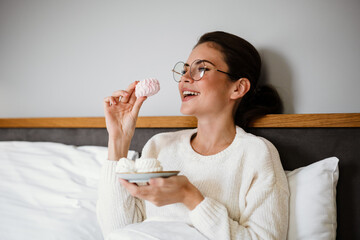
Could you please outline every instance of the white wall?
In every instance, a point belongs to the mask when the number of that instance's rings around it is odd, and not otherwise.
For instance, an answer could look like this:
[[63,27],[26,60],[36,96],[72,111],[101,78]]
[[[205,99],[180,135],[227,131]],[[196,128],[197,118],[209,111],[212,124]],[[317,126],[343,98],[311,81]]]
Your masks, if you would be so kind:
[[223,30],[243,37],[255,45],[263,57],[265,74],[268,82],[276,86],[284,100],[286,113],[305,113],[360,112],[360,12],[360,1],[341,0],[306,0],[302,1],[262,0],[252,0],[236,1],[229,0],[173,1],[139,1],[23,0],[0,0],[0,117],[59,117],[82,116],[103,116],[102,100],[115,90],[125,88],[132,81],[150,77],[157,77],[161,82],[161,90],[159,94],[147,100],[141,111],[140,115],[180,115],[179,109],[180,105],[176,83],[172,80],[171,69],[177,60],[186,60],[197,39],[206,31]]

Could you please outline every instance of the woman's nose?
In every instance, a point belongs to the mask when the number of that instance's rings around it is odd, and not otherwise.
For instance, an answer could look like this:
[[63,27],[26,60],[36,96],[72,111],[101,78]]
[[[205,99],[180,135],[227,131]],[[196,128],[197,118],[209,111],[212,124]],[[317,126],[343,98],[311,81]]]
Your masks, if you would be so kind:
[[188,82],[192,83],[194,81],[191,76],[188,70],[183,76],[182,74],[181,81],[186,82]]

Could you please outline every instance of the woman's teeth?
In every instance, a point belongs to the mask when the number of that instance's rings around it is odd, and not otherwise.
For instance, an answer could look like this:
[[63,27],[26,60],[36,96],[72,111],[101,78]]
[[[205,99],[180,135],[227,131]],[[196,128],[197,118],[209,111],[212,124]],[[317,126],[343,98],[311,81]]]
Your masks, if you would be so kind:
[[198,92],[184,91],[183,94],[184,97],[189,96],[196,96],[201,94]]

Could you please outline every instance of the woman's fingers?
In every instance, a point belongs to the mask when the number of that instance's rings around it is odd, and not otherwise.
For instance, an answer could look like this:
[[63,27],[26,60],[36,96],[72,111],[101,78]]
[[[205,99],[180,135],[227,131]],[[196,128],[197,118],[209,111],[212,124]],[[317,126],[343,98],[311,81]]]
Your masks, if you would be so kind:
[[126,90],[120,90],[113,92],[112,96],[107,97],[104,99],[104,103],[105,107],[110,107],[111,105],[115,105],[119,103],[127,103],[131,105],[132,105],[132,112],[133,116],[137,117],[141,107],[143,103],[147,98],[146,96],[142,97],[136,98],[135,93],[135,88],[138,81],[136,81],[131,84],[130,84]]
[[135,81],[129,85],[126,91],[130,93],[132,93],[132,91],[134,91],[136,84],[140,81]]
[[[124,95],[126,95],[123,90],[119,90],[121,91],[114,92],[115,96],[109,96],[105,98],[104,99],[104,106],[107,107],[118,104],[120,102],[125,103],[129,97],[128,96],[126,97]],[[137,117],[143,102],[148,98],[145,96],[137,98],[135,96],[135,101],[132,108],[132,114]],[[118,95],[120,95],[121,99],[120,101]],[[132,99],[131,101],[133,101]]]
[[135,103],[137,98],[136,99],[135,92],[134,90],[133,93],[130,95],[129,100],[129,104],[135,105],[133,104]]
[[126,90],[121,90],[115,91],[111,96],[118,97],[120,102],[124,103],[128,103],[132,104],[136,101],[132,100],[135,98],[136,99],[134,92],[136,85],[138,81],[134,81],[136,82],[131,83]]
[[114,97],[113,96],[109,96],[109,97],[104,98],[104,105],[107,107],[112,105],[117,104],[118,100]]
[[129,103],[133,105],[135,103],[136,99],[135,92],[136,86],[139,81],[135,81],[134,83],[129,86],[130,87],[131,87],[129,91],[131,91],[131,93],[129,97]]
[[110,97],[105,97],[104,99],[104,103],[107,104],[111,103],[110,102]]
[[138,82],[139,81],[134,81],[136,82],[131,83],[126,90],[126,92],[129,94],[125,97],[123,97],[122,102],[128,103],[126,102],[129,102],[130,104],[129,99],[132,98],[135,94],[135,89],[136,85]]
[[112,95],[113,97],[117,98],[117,101],[120,102],[127,103],[129,99],[130,94],[127,91],[123,90],[117,90],[119,91],[115,91]]
[[147,98],[148,97],[145,96],[137,98],[133,106],[133,107],[132,111],[133,115],[137,117],[141,107],[143,103]]
[[120,182],[127,190],[132,196],[137,196],[135,197],[143,198],[147,196],[149,191],[148,190],[148,186],[141,186],[141,187],[133,183],[131,183],[126,180],[120,178],[119,180]]

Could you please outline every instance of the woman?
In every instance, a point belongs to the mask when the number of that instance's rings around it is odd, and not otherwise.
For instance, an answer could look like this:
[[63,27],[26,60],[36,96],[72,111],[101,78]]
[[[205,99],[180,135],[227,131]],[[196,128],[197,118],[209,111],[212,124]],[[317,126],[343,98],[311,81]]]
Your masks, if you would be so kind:
[[186,239],[186,234],[193,234],[191,239],[285,239],[287,233],[289,192],[286,178],[277,151],[273,145],[265,139],[247,133],[243,130],[250,121],[264,114],[281,111],[281,102],[276,92],[267,87],[257,88],[261,65],[260,56],[252,45],[243,39],[225,32],[212,32],[202,36],[192,51],[186,63],[178,63],[173,70],[175,80],[179,82],[178,86],[182,102],[181,113],[194,116],[198,119],[197,129],[159,134],[150,139],[144,147],[142,157],[158,158],[165,169],[180,170],[182,174],[173,177],[151,179],[147,186],[138,186],[121,179],[117,179],[114,172],[117,161],[126,156],[135,127],[137,116],[145,97],[136,99],[134,92],[136,82],[130,85],[127,90],[118,91],[104,100],[106,123],[109,136],[109,159],[103,166],[98,205],[98,219],[106,238],[113,239],[126,236],[149,236],[145,239],[161,239],[156,232],[156,224],[161,223],[161,231],[171,231],[176,226],[180,230],[175,232],[172,239]]

